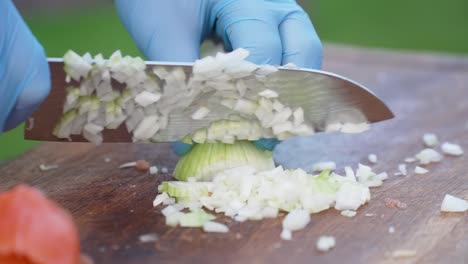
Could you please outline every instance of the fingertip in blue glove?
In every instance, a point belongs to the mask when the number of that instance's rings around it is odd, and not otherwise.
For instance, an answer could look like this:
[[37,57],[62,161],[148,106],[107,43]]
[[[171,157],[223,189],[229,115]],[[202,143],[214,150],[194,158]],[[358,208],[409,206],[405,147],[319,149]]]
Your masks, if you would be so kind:
[[0,133],[14,128],[32,114],[32,113],[49,93],[50,85],[50,77],[49,68],[43,48],[37,41],[27,26],[10,0],[0,1]]
[[[299,67],[320,69],[322,61],[322,46],[319,38],[308,16],[300,6],[293,0],[209,0],[191,1],[177,0],[165,1],[143,0],[138,1],[116,0],[117,10],[122,21],[143,54],[152,60],[167,61],[192,62],[200,57],[200,45],[207,36],[214,35],[222,39],[227,50],[242,48],[249,50],[250,55],[247,59],[257,64],[283,65],[289,63],[293,63]],[[254,142],[258,148],[272,150],[280,141],[273,139],[262,139]],[[191,145],[182,142],[172,145],[175,152],[182,155],[190,150]]]

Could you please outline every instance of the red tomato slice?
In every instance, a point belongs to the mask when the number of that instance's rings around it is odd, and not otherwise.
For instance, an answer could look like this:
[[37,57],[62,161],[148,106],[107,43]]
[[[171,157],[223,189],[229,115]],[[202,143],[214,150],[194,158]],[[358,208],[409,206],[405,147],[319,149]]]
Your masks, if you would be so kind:
[[26,185],[20,184],[10,190],[0,194],[0,263],[5,264],[23,264],[27,263],[32,264],[77,264],[79,260],[79,239],[77,229],[70,214],[52,201],[47,199],[40,191]]

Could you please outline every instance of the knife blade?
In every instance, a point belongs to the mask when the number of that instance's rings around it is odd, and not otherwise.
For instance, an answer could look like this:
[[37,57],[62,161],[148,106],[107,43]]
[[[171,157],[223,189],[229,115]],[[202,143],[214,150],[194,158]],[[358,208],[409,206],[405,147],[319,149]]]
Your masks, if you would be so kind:
[[[374,93],[362,85],[345,77],[326,71],[296,68],[279,67],[278,71],[272,73],[262,80],[261,85],[250,85],[249,89],[258,89],[259,93],[267,87],[277,92],[282,102],[292,108],[303,107],[305,121],[313,126],[316,132],[325,132],[330,124],[339,122],[356,124],[365,122],[373,123],[393,118],[393,113]],[[49,63],[51,74],[51,93],[26,122],[24,134],[24,138],[30,140],[48,141],[83,142],[88,141],[80,135],[72,135],[69,140],[56,138],[52,132],[63,114],[63,108],[67,93],[65,88],[71,85],[66,82],[66,77],[63,60],[58,58],[49,58]],[[219,106],[213,106],[208,116],[200,120],[193,120],[189,111],[171,113],[169,117],[170,122],[166,128],[158,132],[158,141],[165,142],[177,141],[200,128],[206,127],[213,121],[223,119],[235,112],[225,107]],[[103,142],[133,142],[132,137],[123,124],[116,129],[104,129],[103,134]],[[176,69],[182,69],[188,77],[192,75],[193,64],[187,63],[175,63],[146,61],[147,69],[150,70],[154,67],[160,67],[170,72]]]

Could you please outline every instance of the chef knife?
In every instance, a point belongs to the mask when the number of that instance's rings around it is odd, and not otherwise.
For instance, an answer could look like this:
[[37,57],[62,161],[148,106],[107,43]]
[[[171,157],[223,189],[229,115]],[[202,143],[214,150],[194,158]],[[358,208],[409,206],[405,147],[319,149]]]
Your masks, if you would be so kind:
[[[280,95],[281,102],[293,108],[302,107],[304,111],[305,122],[313,125],[316,132],[328,131],[329,126],[338,123],[348,123],[352,124],[373,123],[393,118],[392,112],[374,93],[362,85],[345,77],[324,71],[298,68],[280,67],[278,71],[269,74],[258,87],[259,92],[269,86]],[[51,73],[51,93],[40,106],[26,122],[24,138],[29,140],[50,141],[79,142],[88,141],[80,135],[73,135],[68,139],[60,139],[53,135],[53,131],[63,114],[63,108],[67,93],[66,88],[71,84],[66,82],[63,59],[51,58],[49,62]],[[200,128],[207,127],[211,121],[222,119],[235,112],[225,107],[220,107],[211,111],[209,115],[201,120],[193,120],[190,115],[185,112],[171,113],[169,117],[169,124],[166,128],[158,132],[158,141],[165,142],[176,141]],[[103,142],[132,142],[132,137],[123,123],[116,129],[104,129],[103,134]],[[193,64],[155,62],[147,61],[147,70],[158,67],[170,72],[176,69],[182,69],[189,78],[192,74]],[[258,89],[251,85],[249,89]]]

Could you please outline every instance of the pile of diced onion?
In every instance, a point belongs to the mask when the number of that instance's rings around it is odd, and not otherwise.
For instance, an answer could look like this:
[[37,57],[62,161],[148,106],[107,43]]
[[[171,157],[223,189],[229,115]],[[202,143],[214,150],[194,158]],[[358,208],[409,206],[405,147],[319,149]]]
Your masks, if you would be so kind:
[[[271,170],[259,171],[249,166],[238,167],[215,174],[211,181],[198,181],[194,178],[189,178],[186,182],[176,181],[163,182],[158,188],[159,193],[154,201],[153,206],[166,205],[162,212],[166,219],[166,223],[171,226],[194,227],[202,227],[207,232],[228,232],[229,228],[225,225],[214,221],[216,216],[206,212],[210,211],[223,214],[239,222],[277,217],[281,211],[288,213],[283,221],[283,230],[280,235],[281,239],[288,240],[292,239],[292,232],[305,228],[310,221],[310,214],[333,208],[340,211],[343,216],[354,217],[358,208],[370,200],[370,193],[369,188],[381,186],[388,177],[386,172],[376,173],[368,166],[361,164],[354,170],[350,167],[344,167],[345,177],[330,171],[336,170],[336,164],[332,161],[315,163],[312,169],[321,173],[316,176],[299,169],[293,170],[285,170],[280,166]],[[414,174],[426,174],[430,170],[421,167],[433,162],[438,162],[442,160],[442,155],[432,148],[426,148],[413,157],[404,160],[408,163],[419,161],[419,166],[415,166]],[[441,206],[441,211],[450,212],[465,212],[468,208],[468,202],[462,199],[447,194]],[[445,155],[459,156],[464,152],[460,146],[452,143],[444,143],[441,148]],[[317,249],[325,251],[334,246],[334,237],[317,243]],[[426,146],[436,147],[436,137],[427,135],[422,138]],[[396,174],[405,176],[409,174],[405,164],[400,163]],[[368,160],[372,164],[379,162],[376,154],[370,154]]]
[[[229,53],[219,53],[214,57],[209,56],[195,62],[192,74],[186,74],[182,67],[174,67],[172,71],[160,66],[149,66],[139,57],[122,56],[119,50],[113,53],[107,61],[100,54],[93,57],[87,52],[83,57],[69,50],[64,57],[65,70],[67,74],[67,82],[73,80],[76,85],[70,85],[63,110],[64,114],[53,134],[59,138],[68,138],[72,135],[82,135],[88,140],[97,144],[103,141],[102,133],[103,129],[115,129],[124,124],[128,132],[132,134],[134,141],[158,141],[158,133],[169,126],[171,112],[185,113],[188,109],[193,112],[186,114],[194,120],[201,120],[209,116],[214,106],[214,115],[219,107],[225,107],[232,114],[221,120],[217,119],[206,127],[196,131],[190,136],[196,143],[213,142],[233,143],[237,140],[255,140],[261,138],[273,138],[284,139],[294,136],[306,136],[314,133],[313,127],[305,122],[302,107],[292,108],[280,102],[275,87],[266,87],[265,82],[268,75],[277,71],[277,67],[266,65],[256,65],[245,60],[249,53],[242,48]],[[112,86],[117,83],[125,88],[121,89]]]
[[[370,200],[369,186],[380,186],[387,175],[376,174],[367,166],[360,164],[355,173],[349,166],[345,177],[326,170],[317,175],[309,174],[300,169],[292,170],[285,170],[280,166],[268,171],[256,171],[254,167],[247,166],[230,169],[216,174],[211,182],[198,182],[191,178],[187,182],[175,181],[164,182],[158,187],[159,193],[154,202],[154,207],[162,204],[167,205],[162,211],[168,225],[177,226],[204,227],[205,231],[212,231],[204,226],[207,221],[213,222],[215,216],[204,211],[206,209],[232,218],[236,221],[257,220],[277,217],[280,211],[288,212],[283,223],[282,239],[290,240],[292,236],[292,232],[304,228],[310,220],[310,213],[315,213],[332,208],[345,212],[344,214],[350,216],[362,205]],[[228,231],[228,227],[222,227],[223,233]],[[217,223],[217,227],[225,225]],[[183,212],[186,208],[190,212]]]

